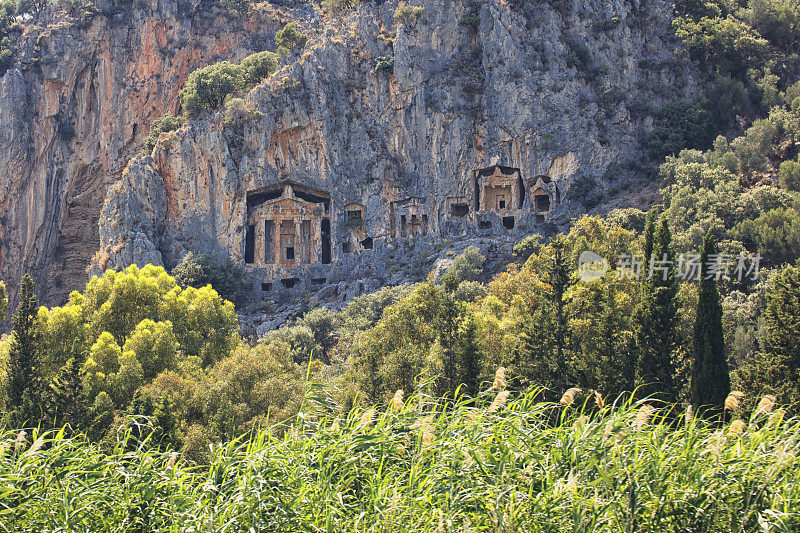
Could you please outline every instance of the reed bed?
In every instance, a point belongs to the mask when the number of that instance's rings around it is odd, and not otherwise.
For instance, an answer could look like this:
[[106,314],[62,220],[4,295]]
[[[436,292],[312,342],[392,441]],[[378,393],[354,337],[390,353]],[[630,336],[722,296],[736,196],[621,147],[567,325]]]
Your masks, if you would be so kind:
[[419,395],[396,394],[389,404],[338,416],[324,390],[317,388],[307,397],[301,412],[288,428],[258,431],[248,439],[214,447],[211,465],[190,465],[174,452],[159,453],[123,434],[115,442],[98,445],[57,432],[23,435],[16,431],[0,432],[0,531],[328,531],[798,531],[800,527],[800,425],[797,420],[762,409],[749,419],[715,424],[650,402],[588,400],[554,404],[539,401],[535,390],[521,396],[493,388],[477,401],[445,402]]

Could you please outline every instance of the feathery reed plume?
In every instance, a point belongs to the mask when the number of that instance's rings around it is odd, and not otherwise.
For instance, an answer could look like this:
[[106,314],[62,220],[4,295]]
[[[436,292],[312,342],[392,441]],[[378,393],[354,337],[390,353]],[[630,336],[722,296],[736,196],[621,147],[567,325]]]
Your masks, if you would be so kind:
[[391,403],[391,407],[394,412],[401,412],[404,406],[403,400],[404,396],[404,392],[402,389],[398,389],[394,395]]
[[576,428],[582,428],[587,425],[589,419],[587,415],[582,415],[576,419],[573,423],[573,427]]
[[594,395],[595,403],[598,408],[602,410],[604,408],[605,404],[603,397],[599,391],[594,391]]
[[498,393],[493,401],[487,409],[487,413],[492,413],[498,411],[507,402],[509,395],[509,391],[503,390]]
[[633,424],[636,429],[640,429],[647,425],[651,416],[654,413],[655,409],[654,407],[648,404],[643,404],[640,408],[637,413],[636,417]]
[[740,405],[740,400],[744,395],[744,393],[739,391],[731,391],[725,400],[724,405],[724,410],[737,411]]
[[570,406],[575,401],[575,396],[581,392],[581,389],[574,387],[567,390],[562,396],[560,402],[561,405]]
[[44,444],[44,436],[39,436],[29,449],[23,454],[23,457],[28,457],[34,454],[41,449]]
[[331,425],[330,427],[330,431],[336,432],[340,431],[340,424],[338,419],[335,419]]
[[776,401],[776,397],[774,395],[768,394],[761,398],[756,408],[755,415],[763,414],[767,414],[771,413]]
[[172,452],[169,457],[166,463],[166,468],[171,469],[175,467],[179,454],[176,452]]
[[786,411],[782,408],[780,408],[771,413],[767,422],[766,427],[769,428],[775,426],[775,428],[779,427],[784,417]]
[[686,410],[684,422],[685,428],[689,427],[693,418],[693,409],[691,404],[689,405],[688,405]]
[[738,419],[732,422],[729,428],[727,436],[730,437],[737,437],[741,435],[744,431],[746,427],[745,421]]
[[373,419],[374,415],[374,409],[370,408],[365,411],[362,414],[360,418],[359,425],[366,425],[371,423]]
[[14,449],[15,453],[19,453],[22,447],[27,441],[27,432],[23,430],[18,433],[18,434],[14,442]]
[[409,428],[413,429],[421,428],[427,425],[431,425],[433,422],[433,415],[428,415],[421,418],[414,422]]
[[422,442],[423,446],[429,446],[432,442],[435,436],[433,425],[433,415],[428,415],[414,422],[410,427],[413,429],[420,429],[422,436]]
[[494,380],[492,388],[500,390],[504,388],[506,385],[505,368],[501,366],[502,367],[498,367],[495,373]]
[[446,533],[443,511],[441,509],[437,509],[438,521],[437,533]]

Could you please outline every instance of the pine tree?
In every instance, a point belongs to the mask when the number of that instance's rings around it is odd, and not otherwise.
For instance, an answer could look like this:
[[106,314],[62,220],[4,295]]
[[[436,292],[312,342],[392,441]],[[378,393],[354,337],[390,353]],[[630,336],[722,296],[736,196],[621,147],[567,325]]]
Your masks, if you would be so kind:
[[20,290],[20,300],[16,314],[13,320],[12,339],[9,354],[8,388],[7,399],[11,414],[11,424],[18,427],[38,425],[43,415],[42,408],[44,397],[41,385],[40,368],[38,353],[37,299],[35,295],[32,278],[27,274],[21,279]]
[[672,356],[678,345],[678,303],[677,298],[678,286],[672,266],[674,262],[674,254],[671,243],[671,237],[666,218],[662,217],[653,237],[653,261],[651,267],[658,266],[667,267],[665,271],[656,270],[653,276],[643,283],[642,299],[635,314],[636,330],[636,341],[638,356],[636,367],[636,383],[641,395],[655,397],[673,403],[677,398],[677,386],[675,382],[675,368]]
[[438,334],[438,342],[441,347],[440,353],[444,382],[443,391],[453,393],[458,384],[461,371],[458,358],[457,334],[460,321],[461,309],[453,294],[459,283],[459,279],[449,272],[442,279],[443,284],[439,296],[437,315],[435,319],[436,330]]
[[711,413],[721,410],[730,389],[730,380],[725,348],[722,319],[722,309],[716,281],[713,276],[708,275],[708,260],[715,250],[710,235],[706,235],[701,256],[701,273],[692,349],[691,401],[696,410],[709,409]]
[[89,404],[84,385],[84,364],[86,360],[86,354],[82,348],[75,346],[73,350],[73,355],[62,368],[58,375],[51,384],[52,400],[58,427],[68,425],[74,432],[88,430],[89,421]]
[[649,267],[649,264],[653,250],[654,227],[655,219],[655,210],[652,210],[647,213],[644,234],[643,254],[644,258],[643,267],[646,273]]

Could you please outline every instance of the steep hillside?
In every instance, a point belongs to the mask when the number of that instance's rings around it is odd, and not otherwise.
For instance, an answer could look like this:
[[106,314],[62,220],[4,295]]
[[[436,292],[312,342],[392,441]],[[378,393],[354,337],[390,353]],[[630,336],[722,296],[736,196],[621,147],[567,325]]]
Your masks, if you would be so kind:
[[151,155],[132,160],[121,182],[109,190],[100,222],[101,247],[94,270],[147,262],[173,267],[187,251],[206,252],[247,265],[255,293],[320,288],[334,295],[355,278],[372,287],[407,279],[402,269],[421,263],[451,241],[482,239],[484,251],[531,232],[547,233],[565,225],[570,217],[607,199],[638,192],[647,162],[642,144],[662,103],[696,94],[689,62],[678,50],[670,28],[671,2],[624,3],[582,2],[475,3],[447,0],[424,2],[421,10],[395,20],[396,3],[366,4],[310,41],[304,52],[246,95],[246,115],[233,122],[221,112],[202,115],[160,141]]
[[[98,218],[107,187],[118,180],[129,159],[141,148],[152,120],[167,111],[178,112],[178,93],[191,70],[222,59],[237,58],[274,45],[274,34],[291,15],[269,7],[248,18],[239,17],[213,2],[150,0],[125,5],[100,2],[95,6],[64,8],[65,4],[48,6],[35,17],[20,17],[24,31],[12,41],[14,51],[9,68],[0,78],[0,250],[0,275],[13,289],[24,271],[35,274],[45,303],[62,303],[69,291],[85,285],[87,262],[99,245]],[[304,11],[313,18],[312,8]]]

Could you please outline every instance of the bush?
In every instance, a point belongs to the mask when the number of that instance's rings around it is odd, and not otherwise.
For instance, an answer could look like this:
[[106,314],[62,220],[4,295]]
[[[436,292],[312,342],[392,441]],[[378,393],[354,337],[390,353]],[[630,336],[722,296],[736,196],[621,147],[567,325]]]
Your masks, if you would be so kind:
[[172,270],[171,274],[179,286],[183,288],[190,287],[200,288],[209,284],[226,300],[237,302],[239,294],[247,287],[246,275],[243,268],[229,259],[221,266],[214,265],[212,256],[208,254],[195,254],[190,252],[185,255],[177,266]]
[[584,174],[580,174],[574,178],[568,189],[565,197],[569,201],[573,201],[582,203],[588,207],[592,207],[595,202],[597,186],[597,182],[594,177]]
[[156,119],[151,123],[149,133],[145,143],[145,148],[147,152],[151,152],[154,148],[160,134],[162,133],[169,132],[179,129],[183,124],[183,119],[172,115],[168,113]]
[[462,281],[479,281],[483,275],[483,265],[485,258],[476,247],[470,246],[461,254],[455,258],[447,272],[452,274]]
[[333,18],[339,18],[359,7],[361,3],[361,0],[322,0],[321,7],[327,16]]
[[284,27],[276,33],[275,40],[276,45],[280,48],[284,48],[290,50],[301,49],[307,44],[308,36],[296,29],[296,25],[293,23],[287,23]]
[[791,191],[800,191],[800,158],[796,161],[786,161],[782,162],[779,168],[779,178],[781,187]]
[[660,159],[668,155],[674,155],[687,148],[702,149],[710,147],[714,137],[714,130],[710,115],[698,102],[677,101],[665,105],[658,114],[656,124],[646,143],[651,154],[655,159]]
[[247,102],[241,98],[230,98],[225,105],[223,115],[223,125],[227,128],[239,130],[247,123],[262,117],[262,113],[254,108],[252,102]]
[[765,213],[756,219],[744,221],[737,226],[734,233],[746,242],[756,243],[759,253],[777,262],[794,262],[800,255],[800,215],[795,209],[774,209]]
[[196,70],[190,74],[185,87],[180,92],[181,101],[185,113],[190,117],[196,116],[202,112],[208,112],[218,109],[225,101],[227,97],[239,90],[247,90],[271,74],[277,69],[278,57],[275,53],[264,51],[246,57],[239,66],[225,61]]
[[398,5],[398,6],[393,15],[394,20],[404,25],[409,25],[414,23],[421,16],[424,11],[424,8],[420,6],[412,6],[403,2]]

